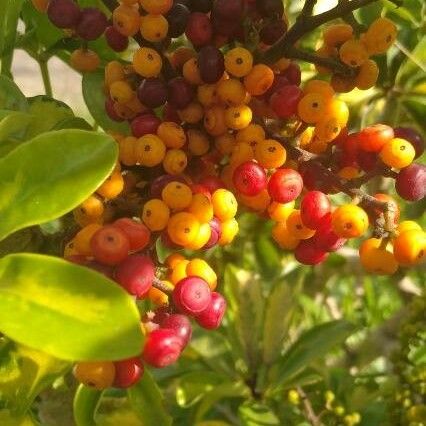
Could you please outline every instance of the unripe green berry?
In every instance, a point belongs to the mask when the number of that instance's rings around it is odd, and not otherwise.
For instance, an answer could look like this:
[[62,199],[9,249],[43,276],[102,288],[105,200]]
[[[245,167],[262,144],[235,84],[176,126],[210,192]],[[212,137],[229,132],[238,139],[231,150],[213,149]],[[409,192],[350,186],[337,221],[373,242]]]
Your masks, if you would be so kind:
[[295,405],[299,405],[300,403],[300,396],[297,390],[291,389],[288,393],[288,400],[290,404]]

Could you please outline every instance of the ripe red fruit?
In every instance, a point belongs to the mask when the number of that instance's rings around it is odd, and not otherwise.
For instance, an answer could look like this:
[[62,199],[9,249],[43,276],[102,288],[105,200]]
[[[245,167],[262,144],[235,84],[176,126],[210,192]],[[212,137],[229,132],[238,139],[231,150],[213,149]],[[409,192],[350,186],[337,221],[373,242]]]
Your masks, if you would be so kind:
[[178,336],[174,330],[168,329],[160,329],[154,330],[148,335],[143,352],[143,360],[150,365],[157,368],[162,368],[170,365],[176,362],[180,355],[183,347],[182,339]]
[[372,152],[379,152],[385,143],[393,139],[394,137],[394,133],[393,129],[389,126],[382,124],[377,124],[370,126],[363,129],[357,134],[358,143],[360,148],[365,151]]
[[192,193],[195,194],[202,194],[206,196],[210,201],[211,199],[211,194],[209,190],[204,185],[198,184],[192,184],[191,187]]
[[169,81],[168,84],[169,95],[168,100],[169,103],[178,109],[183,109],[193,100],[194,96],[194,90],[192,86],[182,77],[176,77]]
[[199,52],[197,61],[201,77],[204,82],[209,84],[213,84],[219,81],[223,74],[225,70],[224,57],[221,51],[217,48],[213,46],[204,46]]
[[394,129],[394,133],[395,137],[401,138],[406,140],[410,142],[413,146],[416,152],[415,157],[416,158],[420,157],[423,153],[425,149],[425,143],[420,133],[415,130],[416,129],[405,127],[398,127]]
[[126,120],[124,119],[118,115],[114,108],[114,102],[111,98],[107,97],[105,101],[105,110],[107,114],[110,119],[117,122],[122,122]]
[[195,0],[193,1],[189,0],[185,0],[190,6],[191,10],[195,12],[198,12],[207,13],[211,11],[213,4],[213,0]]
[[360,150],[357,154],[357,163],[362,170],[366,172],[374,170],[377,165],[378,161],[378,157],[377,153]]
[[182,121],[179,116],[176,108],[169,103],[166,103],[166,104],[163,109],[163,120],[166,121],[171,121],[180,124]]
[[114,362],[115,370],[115,376],[113,386],[117,388],[128,388],[132,386],[139,381],[142,376],[144,372],[144,368],[141,359],[137,357],[131,358]]
[[303,91],[298,86],[294,85],[288,85],[281,88],[275,93],[271,97],[269,102],[271,107],[276,115],[281,118],[289,118],[296,114],[298,104],[300,100],[303,96]]
[[253,161],[247,161],[238,166],[235,170],[233,174],[233,183],[237,191],[244,195],[249,196],[254,196],[258,194],[267,187],[267,177],[264,169],[257,163]]
[[159,118],[152,114],[144,114],[138,116],[132,120],[131,125],[131,129],[133,136],[138,138],[144,135],[149,134],[155,134],[161,122]]
[[272,45],[285,34],[287,27],[283,20],[277,20],[272,22],[265,25],[260,32],[260,38],[262,42],[268,45]]
[[130,294],[140,298],[144,297],[147,294],[151,287],[155,276],[155,267],[150,257],[143,255],[135,254],[129,256],[121,263],[117,267],[115,275],[116,281]]
[[214,247],[218,242],[221,237],[222,233],[221,227],[221,223],[217,218],[213,218],[209,223],[211,231],[211,233],[209,241],[205,244],[204,249],[208,249]]
[[216,292],[212,292],[211,297],[211,301],[209,305],[201,314],[197,315],[196,320],[198,324],[202,327],[206,329],[215,329],[220,326],[225,313],[227,304],[225,300],[222,295]]
[[183,279],[177,283],[173,291],[173,300],[178,309],[182,312],[188,315],[197,315],[207,308],[211,300],[211,292],[207,282],[197,276],[192,276]]
[[268,185],[268,190],[269,194],[274,201],[281,203],[286,203],[296,199],[300,194],[303,188],[303,181],[301,175],[296,171],[292,169],[286,169],[282,168],[275,171],[270,178]]
[[167,86],[165,82],[159,78],[148,78],[143,80],[137,90],[137,95],[142,104],[149,108],[156,108],[161,106],[165,104],[167,100],[168,96],[168,91]]
[[105,33],[105,37],[108,44],[110,48],[116,52],[122,52],[127,49],[129,43],[129,39],[128,38],[117,31],[114,26],[110,26],[106,28]]
[[270,17],[276,17],[281,18],[284,12],[284,8],[282,0],[256,0],[256,3],[257,9],[263,16]]
[[331,213],[323,221],[320,227],[318,227],[315,234],[309,241],[312,241],[312,244],[320,251],[328,252],[332,252],[336,251],[340,248],[345,244],[347,240],[338,236],[333,230],[331,224]]
[[279,74],[275,75],[274,81],[272,85],[268,90],[263,96],[266,100],[269,100],[272,95],[278,91],[283,87],[289,85],[290,83],[287,77],[286,77],[282,74]]
[[203,13],[195,12],[190,14],[187,24],[186,28],[185,33],[187,37],[195,47],[199,47],[204,46],[210,43],[212,39],[213,34],[213,30],[211,22],[208,16]]
[[139,251],[145,248],[148,244],[150,240],[151,233],[149,229],[142,223],[136,221],[129,218],[120,218],[114,222],[114,226],[120,228],[127,236],[129,240],[130,246],[130,251]]
[[74,0],[50,0],[47,10],[47,15],[49,19],[56,27],[65,29],[66,28],[71,28],[75,27],[78,23],[81,15],[81,11],[79,7]]
[[80,19],[76,28],[76,34],[83,39],[88,41],[95,40],[101,36],[107,28],[108,22],[107,18],[104,13],[97,8],[89,7],[82,9]]
[[320,227],[325,218],[330,212],[331,208],[331,204],[329,199],[327,195],[322,192],[318,191],[308,191],[304,196],[302,200],[300,208],[301,218],[305,226],[312,229],[316,229]]
[[235,21],[241,17],[243,10],[243,4],[242,0],[215,0],[213,8],[213,12],[216,17],[224,19],[230,19],[230,16]]
[[176,38],[182,35],[185,31],[190,14],[190,12],[187,6],[179,2],[174,4],[165,17],[167,19],[169,26],[168,32],[168,36],[172,38]]
[[130,249],[130,243],[126,234],[120,229],[111,225],[106,225],[97,231],[93,236],[90,242],[91,247],[94,258],[99,262],[106,265],[115,265],[123,261],[127,256]]
[[301,82],[301,71],[300,67],[297,63],[291,62],[289,66],[287,68],[283,73],[283,74],[288,80],[290,84],[295,84],[293,85],[299,86]]
[[294,252],[296,260],[301,263],[307,265],[315,265],[320,263],[324,261],[327,257],[328,253],[317,248],[315,244],[314,245],[311,238],[307,240],[301,240]]
[[399,196],[406,200],[411,201],[416,201],[420,200],[424,198],[426,194],[426,166],[416,163],[414,163],[409,166],[401,170],[396,178],[395,183],[395,187],[397,192]]
[[199,185],[200,184],[207,188],[212,195],[217,189],[224,188],[226,187],[224,183],[219,177],[211,175],[212,176],[207,176],[203,178],[199,181]]
[[191,338],[192,334],[192,328],[191,323],[188,317],[184,315],[180,314],[171,314],[164,317],[164,320],[160,324],[161,328],[169,329],[174,330],[177,336],[181,338],[183,343],[184,348],[189,342]]

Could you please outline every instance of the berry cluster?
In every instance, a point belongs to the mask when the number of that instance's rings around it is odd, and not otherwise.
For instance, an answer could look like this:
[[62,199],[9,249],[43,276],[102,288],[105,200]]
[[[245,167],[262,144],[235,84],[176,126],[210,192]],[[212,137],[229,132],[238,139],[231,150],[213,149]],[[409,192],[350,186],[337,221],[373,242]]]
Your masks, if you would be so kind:
[[[71,64],[82,72],[97,70],[100,60],[87,44],[103,34],[112,50],[131,52],[105,64],[105,112],[112,120],[129,124],[127,133],[109,132],[119,146],[119,163],[98,190],[73,212],[80,229],[65,247],[64,257],[106,274],[137,299],[150,299],[155,310],[144,315],[142,322],[147,337],[141,358],[111,363],[79,363],[75,372],[80,381],[99,387],[132,385],[143,372],[142,361],[159,368],[175,362],[191,337],[190,317],[207,330],[219,327],[227,304],[216,290],[217,278],[212,268],[201,258],[187,259],[175,252],[161,265],[156,256],[157,241],[170,250],[203,250],[230,244],[238,232],[237,204],[275,222],[271,235],[281,248],[294,251],[299,262],[313,266],[325,260],[329,252],[336,251],[348,240],[366,235],[371,225],[372,236],[360,245],[360,261],[370,273],[393,274],[399,266],[417,265],[426,259],[426,235],[415,222],[399,221],[398,203],[386,194],[367,195],[359,188],[375,176],[394,177],[397,194],[408,201],[421,200],[425,194],[426,167],[412,162],[422,154],[424,142],[415,130],[378,124],[353,133],[348,131],[349,109],[335,93],[373,86],[379,70],[370,56],[384,53],[396,39],[396,26],[386,18],[378,18],[363,34],[344,23],[327,27],[317,59],[336,65],[330,82],[314,78],[301,86],[301,70],[297,63],[283,55],[277,60],[268,60],[268,53],[289,36],[282,0],[123,0],[112,7],[110,20],[98,9],[81,9],[74,0],[32,0],[39,10],[46,10],[51,22],[80,39],[82,47],[72,54]],[[332,195],[341,192],[351,196],[352,202],[333,207]],[[335,71],[345,69],[349,74]]]
[[[355,88],[365,90],[374,86],[378,78],[379,73],[379,69],[375,61],[369,58],[372,56],[383,54],[392,46],[396,39],[397,35],[397,29],[395,24],[389,19],[384,17],[380,17],[371,24],[366,31],[362,33],[357,37],[352,26],[345,23],[331,25],[326,28],[323,33],[323,45],[317,50],[317,54],[321,57],[328,58],[339,58],[341,62],[356,70],[352,76],[345,76],[335,73],[332,75],[331,82],[332,87],[338,92],[349,92]],[[318,65],[317,72],[327,74],[332,73],[332,70],[324,66]]]

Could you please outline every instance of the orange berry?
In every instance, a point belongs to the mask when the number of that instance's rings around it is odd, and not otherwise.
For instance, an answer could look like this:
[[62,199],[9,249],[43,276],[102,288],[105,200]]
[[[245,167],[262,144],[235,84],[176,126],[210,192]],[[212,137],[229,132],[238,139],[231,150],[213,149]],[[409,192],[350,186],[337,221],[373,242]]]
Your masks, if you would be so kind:
[[166,152],[166,147],[162,139],[160,139],[157,135],[151,134],[147,134],[136,140],[135,146],[135,155],[138,163],[143,166],[149,167],[153,167],[159,165],[163,160],[165,156]]
[[124,187],[124,181],[121,172],[113,172],[97,190],[96,192],[103,197],[107,199],[111,199],[115,198],[123,191]]
[[412,144],[404,139],[398,138],[394,138],[384,144],[381,150],[379,155],[381,159],[384,163],[390,167],[400,169],[409,166],[415,158],[415,150]]
[[218,99],[216,88],[216,84],[204,84],[199,86],[198,85],[197,94],[197,98],[200,103],[205,107],[210,107],[217,103]]
[[86,49],[75,49],[71,55],[70,59],[70,63],[73,68],[78,71],[83,72],[93,72],[99,67],[100,63],[100,59],[96,52]]
[[168,223],[167,228],[168,234],[170,238],[175,244],[185,247],[193,241],[194,241],[198,234],[200,226],[200,224],[196,217],[192,214],[187,212],[180,212],[173,215],[170,219]]
[[103,214],[105,210],[104,205],[102,201],[97,195],[92,195],[87,199],[74,210],[73,213],[75,219],[81,226],[85,226],[91,223],[101,223]]
[[353,238],[361,236],[367,231],[369,222],[367,213],[359,206],[352,204],[347,204],[339,207],[332,213],[332,226],[333,230],[339,237],[348,238]]
[[185,278],[187,277],[186,268],[189,263],[189,260],[185,259],[175,264],[177,265],[173,266],[172,271],[169,277],[171,282],[175,285],[180,281]]
[[294,209],[289,215],[286,221],[287,230],[292,236],[299,240],[305,240],[310,238],[314,235],[316,231],[305,226],[302,220],[300,210]]
[[313,79],[307,82],[303,90],[305,94],[313,93],[317,93],[322,95],[324,98],[328,99],[332,98],[335,94],[334,90],[333,89],[330,84],[326,81]]
[[252,110],[247,105],[243,104],[238,106],[233,107],[229,107],[225,112],[225,122],[228,127],[234,130],[239,130],[247,127],[250,123],[252,119]]
[[229,155],[232,151],[235,145],[235,138],[233,134],[229,133],[223,133],[225,134],[219,136],[215,138],[214,145],[217,150],[223,155]]
[[91,244],[90,243],[93,236],[98,230],[102,228],[102,225],[93,223],[86,226],[79,231],[75,236],[73,240],[75,249],[79,254],[86,256],[91,256],[92,254]]
[[172,269],[174,269],[175,268],[177,264],[186,259],[182,254],[178,253],[173,253],[169,255],[168,255],[165,260],[164,263],[166,266]]
[[215,191],[212,196],[212,202],[213,206],[214,214],[219,220],[223,222],[227,221],[231,219],[236,215],[238,207],[237,201],[233,193],[225,189],[221,188]]
[[142,37],[146,40],[152,43],[162,41],[167,36],[168,30],[168,22],[166,18],[162,15],[147,14],[147,15],[141,17],[140,30]]
[[285,222],[294,209],[295,202],[293,201],[286,203],[279,203],[274,201],[269,205],[268,210],[269,217],[273,220],[277,222]]
[[272,229],[272,237],[277,244],[284,250],[294,250],[297,246],[299,244],[300,240],[295,237],[287,228],[286,222],[277,222]]
[[417,265],[423,263],[426,259],[426,233],[421,230],[414,229],[404,231],[393,240],[394,252],[395,257],[398,262],[405,266]]
[[381,243],[381,240],[372,238],[366,240],[361,244],[359,252],[361,264],[368,272],[380,275],[392,275],[398,270],[398,264],[391,250],[380,247]]
[[204,126],[207,132],[213,136],[219,136],[227,131],[227,126],[225,120],[225,113],[224,109],[219,106],[214,106],[205,112],[204,121]]
[[75,366],[73,372],[74,376],[76,377],[77,381],[87,386],[100,390],[102,390],[112,386],[114,381],[115,375],[115,367],[113,362],[109,361],[98,361],[94,362],[78,362]]
[[379,74],[379,69],[375,61],[369,59],[364,62],[361,66],[357,75],[355,78],[355,83],[357,88],[362,90],[366,90],[372,87],[376,84]]
[[264,94],[272,85],[274,81],[274,74],[272,69],[266,65],[262,64],[256,64],[251,70],[244,78],[244,85],[246,89],[251,95],[255,96],[259,96]]
[[167,151],[163,161],[163,167],[166,173],[173,175],[181,174],[185,170],[188,161],[186,153],[180,149],[171,149]]
[[255,146],[266,138],[265,129],[264,131],[263,127],[257,124],[249,124],[246,128],[239,130],[236,134],[236,143],[245,143],[249,144],[253,149]]
[[244,86],[239,80],[234,78],[229,79],[220,81],[217,85],[217,94],[220,100],[226,104],[229,105],[237,106],[245,103],[246,95],[246,91]]
[[213,205],[210,199],[204,194],[200,193],[193,194],[193,196],[190,204],[186,210],[191,213],[202,223],[206,223],[210,221],[213,217]]
[[183,109],[178,110],[178,115],[180,119],[184,122],[191,124],[195,124],[199,122],[203,119],[204,114],[204,110],[201,104],[200,103],[195,101],[190,103]]
[[177,148],[177,149],[181,148],[185,145],[186,141],[186,137],[184,129],[179,125],[174,122],[162,122],[159,126],[157,130],[157,134],[163,141],[167,148]]
[[162,60],[160,55],[153,49],[145,47],[137,49],[134,54],[133,59],[133,64],[135,71],[143,77],[147,78],[154,77],[158,76],[161,70],[162,66]]
[[141,218],[145,225],[153,232],[160,231],[166,228],[169,220],[170,214],[170,210],[167,204],[163,201],[159,199],[151,199],[144,204],[142,213]]
[[395,24],[390,20],[388,18],[380,17],[373,22],[368,29],[363,38],[363,42],[366,46],[369,53],[373,55],[378,54],[385,53],[389,49],[396,39],[397,35],[397,28]]
[[140,3],[144,10],[149,13],[156,14],[166,14],[171,8],[173,4],[173,0],[139,0]]
[[192,198],[192,193],[191,188],[187,185],[181,182],[174,181],[169,183],[163,188],[162,193],[162,197],[163,201],[167,204],[170,209],[175,210],[182,210],[186,208],[191,204]]
[[251,146],[245,143],[237,143],[233,148],[230,158],[230,164],[234,167],[235,167],[247,161],[254,159],[254,152]]
[[258,143],[255,148],[254,152],[255,154],[255,158],[261,166],[267,169],[279,168],[285,163],[287,155],[286,149],[277,141],[273,139],[267,139]]
[[113,24],[114,28],[121,34],[128,37],[134,36],[139,30],[140,26],[140,16],[137,8],[128,5],[122,4],[115,9],[114,10],[112,16]]
[[323,36],[324,42],[327,46],[333,47],[337,47],[341,45],[348,40],[352,39],[353,35],[353,29],[351,25],[347,24],[336,24],[328,26],[323,32]]
[[191,129],[187,131],[188,145],[188,149],[191,154],[197,156],[201,156],[205,154],[209,151],[210,145],[209,139],[207,135],[203,132],[197,129]]
[[327,99],[322,94],[318,93],[308,93],[299,101],[297,109],[298,115],[304,122],[309,124],[313,124],[317,122],[321,119],[325,112],[327,107]]
[[192,57],[184,63],[182,70],[183,75],[186,80],[193,85],[197,85],[198,86],[203,84],[203,81],[200,75],[200,71],[198,65],[197,58],[193,57]]
[[236,77],[240,78],[245,76],[249,74],[253,67],[253,57],[251,53],[247,49],[240,47],[236,47],[227,52],[225,56],[225,68],[228,73]]
[[339,50],[339,54],[341,61],[348,65],[352,67],[359,67],[368,60],[368,53],[363,43],[358,40],[351,39],[347,41],[341,46]]

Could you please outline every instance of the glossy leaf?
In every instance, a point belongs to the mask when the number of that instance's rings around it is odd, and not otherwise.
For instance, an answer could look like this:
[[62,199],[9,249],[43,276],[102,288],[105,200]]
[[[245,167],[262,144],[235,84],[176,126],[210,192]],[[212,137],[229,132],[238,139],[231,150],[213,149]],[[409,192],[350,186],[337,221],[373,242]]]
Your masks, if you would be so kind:
[[57,258],[33,254],[15,254],[4,257],[0,262],[0,331],[15,341],[65,360],[114,360],[127,358],[139,354],[141,350],[143,338],[140,327],[139,313],[132,298],[120,287],[100,274],[91,270]]
[[73,409],[74,419],[77,426],[96,426],[95,416],[102,397],[103,391],[97,390],[80,384],[75,394],[73,404]]
[[102,134],[77,130],[64,130],[43,134],[18,147],[0,160],[0,218],[0,240],[15,231],[25,227],[49,221],[58,217],[73,209],[92,193],[103,182],[113,169],[117,154],[117,146],[110,136]]
[[276,247],[271,240],[267,233],[263,233],[256,238],[254,248],[255,248],[256,258],[259,265],[261,274],[263,278],[269,279],[273,277],[278,275],[281,271],[281,258]]
[[65,119],[69,119],[74,117],[72,110],[64,103],[46,96],[37,96],[29,99],[29,112],[32,116],[32,119],[26,133],[26,138],[30,139],[37,135],[50,130],[59,122]]
[[0,148],[1,150],[4,141],[11,137],[17,138],[22,138],[26,131],[32,119],[31,115],[26,112],[14,111],[10,111],[10,113],[6,116],[0,120]]
[[13,48],[15,40],[18,20],[19,16],[24,0],[2,0],[0,3],[0,56],[10,53]]
[[260,403],[249,401],[247,401],[239,407],[239,416],[241,420],[243,426],[264,426],[281,425],[279,420],[269,407]]
[[83,118],[77,117],[70,117],[68,118],[64,118],[64,119],[57,122],[52,129],[53,130],[72,129],[91,130],[93,129],[91,125],[85,120]]
[[166,410],[165,401],[160,389],[149,371],[145,370],[143,377],[137,384],[129,389],[128,394],[133,408],[137,413],[145,426],[168,426],[172,425],[172,419]]
[[90,113],[98,124],[105,130],[114,130],[122,132],[128,131],[128,125],[123,123],[118,123],[110,119],[105,112],[105,96],[103,91],[104,79],[104,74],[100,71],[97,72],[87,73],[83,76],[82,86],[83,90],[83,96]]
[[307,367],[315,360],[324,356],[332,349],[339,344],[343,343],[347,338],[356,331],[356,327],[352,324],[343,320],[337,320],[321,324],[310,329],[300,336],[299,338],[277,362],[276,368],[274,372],[276,386],[282,385],[287,381]]
[[12,342],[7,342],[0,350],[0,381],[1,397],[3,401],[12,415],[18,418],[24,416],[39,393],[44,389],[52,384],[54,380],[65,373],[72,366],[68,363],[57,359],[45,353],[26,347],[18,345]]
[[10,79],[0,74],[0,110],[25,111],[29,108],[28,107],[27,99],[15,83]]

